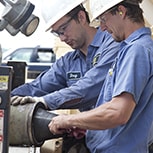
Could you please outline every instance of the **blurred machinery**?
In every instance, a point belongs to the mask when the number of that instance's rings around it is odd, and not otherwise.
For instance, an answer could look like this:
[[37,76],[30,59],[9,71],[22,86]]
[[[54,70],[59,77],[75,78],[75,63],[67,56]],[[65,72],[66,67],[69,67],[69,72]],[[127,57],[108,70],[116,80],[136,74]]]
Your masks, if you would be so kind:
[[10,107],[10,93],[11,89],[12,75],[12,68],[10,67],[1,67],[0,65],[0,153],[8,153],[9,139],[8,140],[9,135],[8,133],[9,129]]
[[4,9],[2,15],[1,14],[0,25],[0,31],[4,30],[5,29],[13,36],[15,36],[19,31],[24,34],[24,35],[29,36],[34,33],[38,26],[39,22],[39,18],[31,13],[33,12],[33,11],[35,7],[33,4],[26,0],[0,0],[1,4],[4,5]]

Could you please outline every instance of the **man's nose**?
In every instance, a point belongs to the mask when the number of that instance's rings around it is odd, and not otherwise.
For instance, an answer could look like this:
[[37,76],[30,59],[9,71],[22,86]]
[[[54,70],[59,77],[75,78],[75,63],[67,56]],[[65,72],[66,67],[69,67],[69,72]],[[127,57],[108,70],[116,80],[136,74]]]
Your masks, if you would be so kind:
[[106,24],[105,24],[101,22],[100,21],[100,26],[102,31],[105,31],[106,29]]

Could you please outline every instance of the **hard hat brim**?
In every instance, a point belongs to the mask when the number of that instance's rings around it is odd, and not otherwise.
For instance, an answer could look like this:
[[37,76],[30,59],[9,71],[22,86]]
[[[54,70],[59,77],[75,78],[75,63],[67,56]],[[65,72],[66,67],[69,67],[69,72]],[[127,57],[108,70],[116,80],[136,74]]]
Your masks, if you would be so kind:
[[91,16],[91,21],[95,20],[97,18],[102,14],[108,10],[109,9],[123,1],[124,0],[91,0],[89,6],[90,4]]
[[78,1],[74,1],[71,5],[67,5],[67,7],[65,7],[61,10],[63,11],[59,11],[58,14],[57,14],[51,18],[48,22],[46,26],[46,31],[45,29],[46,32],[51,29],[52,26],[59,20],[63,17],[74,8],[82,3],[83,3],[87,0],[76,0]]

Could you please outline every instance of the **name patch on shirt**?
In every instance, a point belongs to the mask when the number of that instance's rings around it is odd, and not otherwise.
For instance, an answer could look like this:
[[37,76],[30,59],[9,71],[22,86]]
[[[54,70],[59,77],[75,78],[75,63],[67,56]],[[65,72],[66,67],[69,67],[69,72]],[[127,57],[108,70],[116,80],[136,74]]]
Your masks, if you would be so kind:
[[81,73],[79,72],[68,72],[67,75],[69,80],[75,80],[80,78],[81,77]]

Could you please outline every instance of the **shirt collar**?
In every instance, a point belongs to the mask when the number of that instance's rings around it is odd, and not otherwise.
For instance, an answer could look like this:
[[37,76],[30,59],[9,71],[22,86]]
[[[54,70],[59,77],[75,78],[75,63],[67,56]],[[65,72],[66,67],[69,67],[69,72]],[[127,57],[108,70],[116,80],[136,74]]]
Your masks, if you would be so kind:
[[78,49],[77,48],[74,52],[73,60],[74,59],[75,59],[79,57],[82,57],[83,55],[83,53]]
[[121,43],[124,44],[124,43],[127,44],[131,43],[138,39],[143,35],[150,35],[151,37],[151,32],[150,28],[144,27],[141,28],[135,31],[126,39]]
[[[103,40],[101,28],[99,27],[97,27],[97,31],[94,37],[92,43],[88,46],[93,46],[98,48],[99,47],[101,46]],[[78,49],[74,50],[76,51],[74,57],[74,59],[78,57],[83,56],[81,51]]]
[[100,27],[97,27],[97,31],[95,35],[93,40],[89,46],[92,46],[97,47],[101,46],[102,40],[103,39],[102,36],[102,31]]

